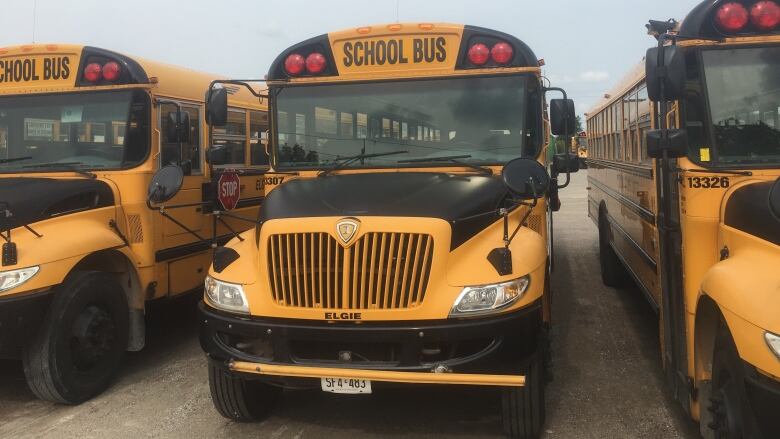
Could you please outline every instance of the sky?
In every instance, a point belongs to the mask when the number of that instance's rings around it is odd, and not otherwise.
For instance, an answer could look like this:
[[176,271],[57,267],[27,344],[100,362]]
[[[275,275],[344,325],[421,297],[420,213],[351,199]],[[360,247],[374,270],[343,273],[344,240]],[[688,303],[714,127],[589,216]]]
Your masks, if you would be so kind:
[[544,72],[554,86],[565,88],[575,102],[578,113],[584,113],[642,59],[646,50],[655,43],[643,26],[651,19],[683,18],[700,0],[427,0],[278,0],[135,0],[131,2],[106,0],[0,0],[0,47],[32,43],[66,43],[85,44],[235,78],[262,78],[275,57],[289,46],[314,36],[342,29],[391,22],[454,22],[490,28],[514,35],[527,43],[546,64]]

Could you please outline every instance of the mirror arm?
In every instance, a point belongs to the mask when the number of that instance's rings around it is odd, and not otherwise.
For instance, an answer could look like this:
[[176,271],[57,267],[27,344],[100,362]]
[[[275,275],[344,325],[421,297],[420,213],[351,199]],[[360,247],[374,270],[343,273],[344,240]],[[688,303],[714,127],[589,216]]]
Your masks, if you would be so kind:
[[231,233],[235,238],[238,238],[242,243],[245,239],[239,235],[227,222],[223,220],[220,214],[215,214],[218,221],[226,227]]
[[[196,232],[180,222],[166,212],[166,207],[160,207],[156,209],[163,217],[168,219],[181,228],[187,232],[191,234],[197,238],[202,241],[206,241],[206,239],[201,236]],[[151,205],[150,200],[147,200],[147,204],[150,208],[155,209]],[[183,206],[176,206],[171,208],[181,207],[185,207]]]
[[[533,179],[529,179],[533,195],[533,200],[530,204],[522,202],[518,203],[511,209],[501,209],[504,217],[504,240],[505,248],[507,249],[523,225],[527,221],[533,210],[538,204],[538,199],[539,199]],[[511,235],[508,234],[508,220],[509,214],[520,206],[527,206],[528,208],[526,212]]]
[[262,225],[263,221],[243,217],[230,213],[223,211],[215,211],[214,214],[218,216],[216,217],[223,216],[224,216],[242,221],[258,225]]
[[236,85],[244,87],[254,96],[261,99],[269,99],[269,95],[260,92],[251,87],[250,83],[264,83],[268,82],[264,79],[233,79],[231,80],[215,80],[210,83],[209,90],[209,98],[212,89],[215,85],[220,84],[229,84]]

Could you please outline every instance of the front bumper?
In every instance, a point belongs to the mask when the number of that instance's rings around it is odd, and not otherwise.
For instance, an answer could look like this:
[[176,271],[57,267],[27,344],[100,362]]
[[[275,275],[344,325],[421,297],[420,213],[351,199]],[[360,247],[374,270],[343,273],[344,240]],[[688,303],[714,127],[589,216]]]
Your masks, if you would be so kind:
[[[236,372],[251,374],[261,380],[290,387],[306,387],[319,385],[315,378],[326,377],[364,378],[372,381],[523,386],[522,371],[528,356],[536,351],[542,332],[541,306],[537,303],[516,312],[495,317],[464,320],[339,323],[282,319],[241,317],[217,311],[201,302],[199,307],[202,324],[200,338],[203,349],[212,360]],[[431,374],[432,370],[450,372],[445,374]]]
[[745,362],[745,378],[746,391],[751,408],[755,416],[756,421],[764,439],[775,438],[780,438],[780,420],[778,420],[778,408],[780,408],[780,382],[779,382],[760,373],[752,366]]
[[32,336],[36,334],[46,314],[53,295],[51,290],[30,294],[16,294],[0,298],[0,358],[18,358],[20,350]]

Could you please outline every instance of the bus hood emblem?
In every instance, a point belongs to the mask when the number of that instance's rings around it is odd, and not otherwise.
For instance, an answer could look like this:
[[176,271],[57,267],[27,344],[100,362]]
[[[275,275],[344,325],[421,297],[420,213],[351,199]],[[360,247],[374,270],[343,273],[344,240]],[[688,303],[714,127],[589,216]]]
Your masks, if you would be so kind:
[[341,240],[344,245],[349,244],[350,242],[356,235],[360,225],[360,223],[357,219],[353,218],[345,218],[336,223],[336,232],[338,236]]

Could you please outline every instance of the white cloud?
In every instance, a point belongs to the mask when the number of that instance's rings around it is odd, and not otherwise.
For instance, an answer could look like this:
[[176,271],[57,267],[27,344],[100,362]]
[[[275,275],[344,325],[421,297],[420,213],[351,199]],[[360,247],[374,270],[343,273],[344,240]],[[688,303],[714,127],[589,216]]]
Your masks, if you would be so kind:
[[587,71],[579,73],[579,79],[584,82],[601,82],[606,81],[609,77],[609,73],[605,71]]

